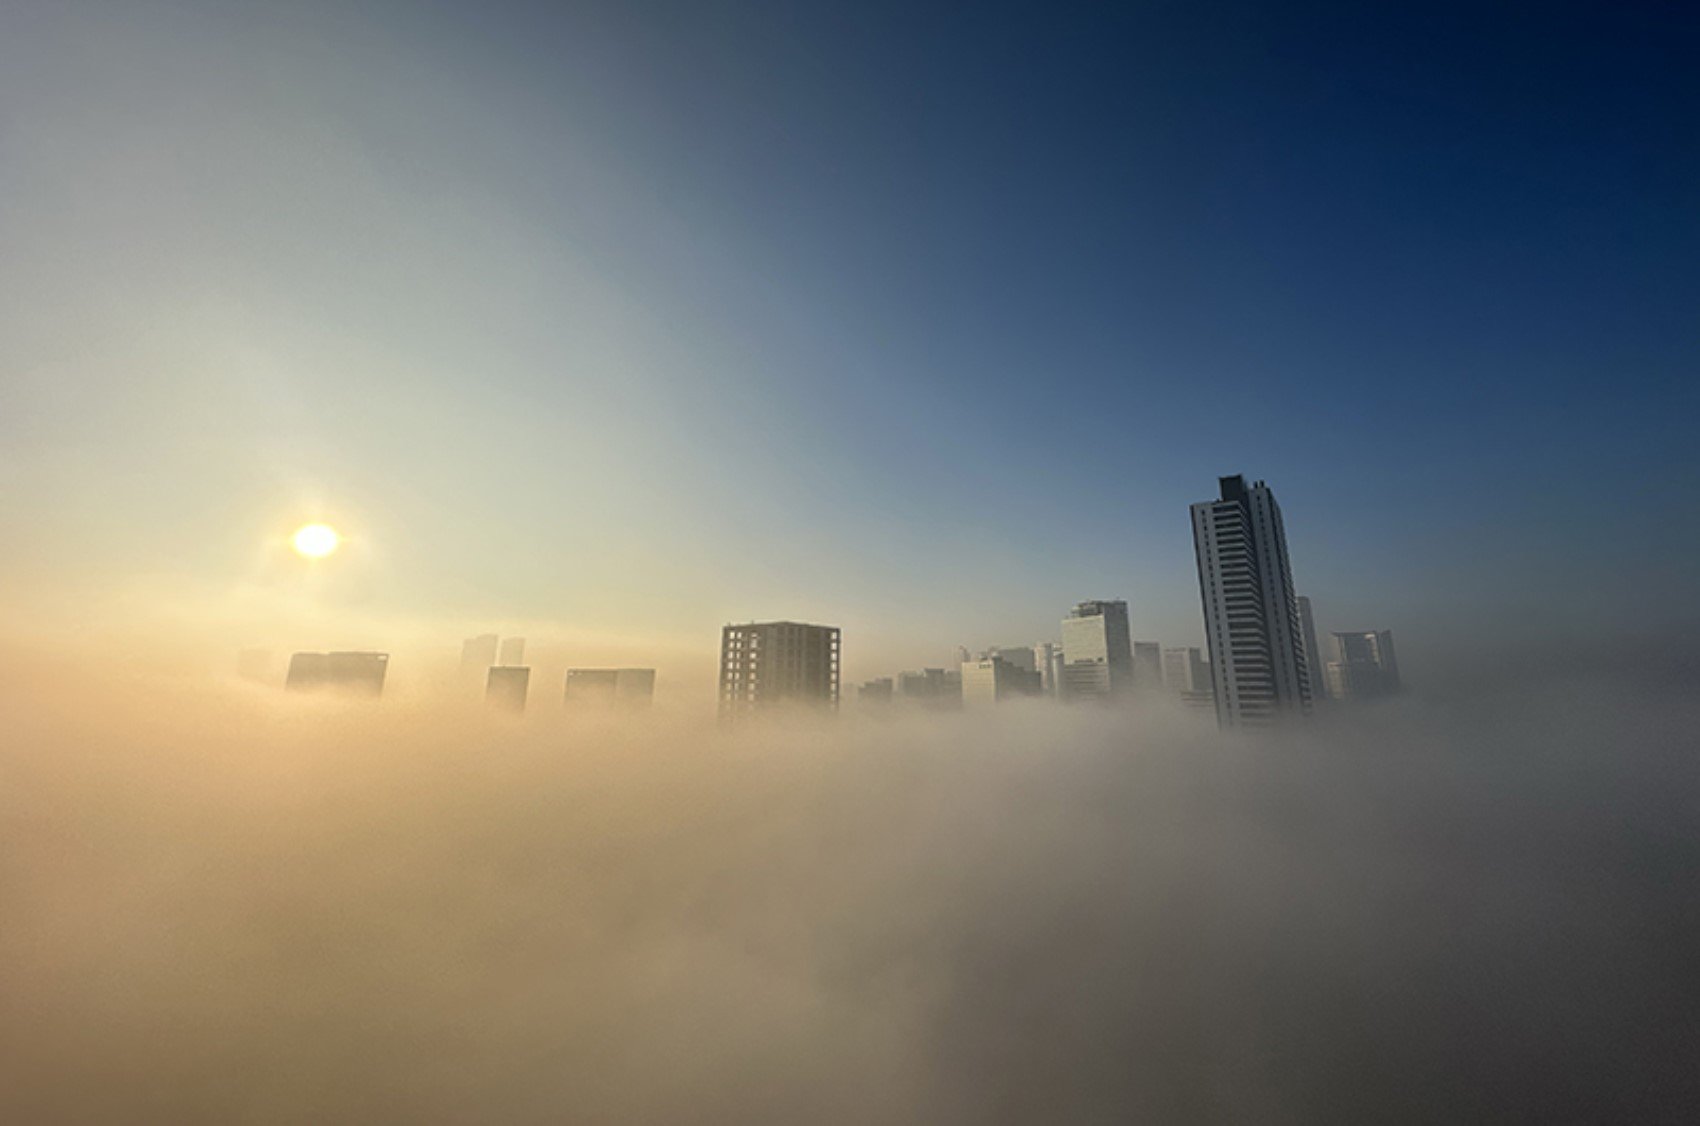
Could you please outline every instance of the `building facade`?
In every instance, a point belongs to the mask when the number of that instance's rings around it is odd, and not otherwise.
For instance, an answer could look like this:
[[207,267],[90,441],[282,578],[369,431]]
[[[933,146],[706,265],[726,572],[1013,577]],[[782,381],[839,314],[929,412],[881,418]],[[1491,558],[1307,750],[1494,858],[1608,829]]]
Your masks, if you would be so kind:
[[759,712],[788,704],[836,709],[840,699],[840,630],[836,627],[783,621],[726,626],[723,630],[719,690],[720,714],[730,717]]
[[1133,661],[1133,673],[1132,684],[1135,691],[1144,694],[1154,694],[1162,689],[1163,681],[1162,649],[1159,643],[1134,641],[1132,645]]
[[1296,596],[1307,669],[1311,683],[1313,703],[1322,701],[1330,694],[1324,680],[1322,672],[1327,661],[1319,648],[1312,605],[1309,596]]
[[525,710],[531,669],[523,666],[499,665],[488,669],[486,687],[486,703],[495,709],[519,713]]
[[1220,478],[1220,499],[1191,505],[1196,558],[1218,721],[1222,727],[1260,726],[1311,712],[1311,688],[1281,513],[1270,489],[1262,481],[1248,486],[1242,476]]
[[295,691],[331,689],[358,695],[380,696],[383,689],[389,656],[386,652],[364,652],[297,653],[292,656],[286,678],[286,688]]
[[1401,684],[1391,631],[1335,632],[1332,636],[1336,653],[1335,660],[1328,664],[1327,673],[1331,693],[1340,700],[1359,700],[1395,694],[1400,690]]
[[568,706],[606,707],[610,706],[647,707],[653,702],[655,669],[624,668],[620,669],[568,669],[565,677],[563,699]]
[[982,659],[965,661],[961,667],[961,696],[963,708],[972,710],[991,706],[1014,699],[1035,697],[1041,693],[1041,675],[1037,671],[1011,662],[1000,656],[993,656]]
[[1077,604],[1061,624],[1063,656],[1062,681],[1063,695],[1072,700],[1096,699],[1106,701],[1122,696],[1132,688],[1134,665],[1126,602],[1119,600],[1093,600]]

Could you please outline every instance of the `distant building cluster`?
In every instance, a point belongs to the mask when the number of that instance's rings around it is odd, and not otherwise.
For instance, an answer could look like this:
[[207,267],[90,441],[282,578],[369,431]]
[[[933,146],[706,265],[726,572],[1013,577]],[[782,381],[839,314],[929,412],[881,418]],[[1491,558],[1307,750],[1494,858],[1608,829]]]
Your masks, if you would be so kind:
[[[954,667],[926,667],[864,681],[854,698],[865,709],[979,710],[1038,699],[1075,704],[1121,705],[1167,698],[1195,712],[1212,714],[1223,728],[1258,728],[1307,716],[1323,701],[1364,701],[1397,694],[1402,688],[1391,630],[1331,633],[1332,654],[1320,651],[1312,602],[1296,593],[1281,511],[1269,486],[1237,475],[1219,478],[1219,496],[1190,506],[1205,644],[1202,648],[1134,640],[1126,600],[1081,600],[1059,621],[1059,640],[956,650]],[[794,708],[834,711],[840,704],[842,633],[834,626],[783,620],[725,625],[721,634],[718,698],[721,716],[732,719]],[[525,662],[526,639],[491,634],[466,639],[461,648],[461,674],[494,709],[518,714],[526,710],[533,671]],[[303,652],[291,657],[285,685],[291,690],[337,690],[369,696],[381,695],[389,657],[381,652]],[[568,709],[644,708],[653,701],[656,676],[653,668],[569,668],[561,696]],[[271,656],[264,650],[243,650],[237,672],[246,679],[267,680]]]

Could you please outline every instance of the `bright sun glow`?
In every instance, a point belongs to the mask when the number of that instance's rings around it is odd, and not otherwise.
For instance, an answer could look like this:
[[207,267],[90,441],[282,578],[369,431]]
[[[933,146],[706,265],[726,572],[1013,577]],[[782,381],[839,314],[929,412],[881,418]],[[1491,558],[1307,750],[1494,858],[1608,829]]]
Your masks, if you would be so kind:
[[298,553],[309,558],[323,558],[335,551],[339,545],[341,537],[331,526],[315,523],[300,528],[293,536],[293,546]]

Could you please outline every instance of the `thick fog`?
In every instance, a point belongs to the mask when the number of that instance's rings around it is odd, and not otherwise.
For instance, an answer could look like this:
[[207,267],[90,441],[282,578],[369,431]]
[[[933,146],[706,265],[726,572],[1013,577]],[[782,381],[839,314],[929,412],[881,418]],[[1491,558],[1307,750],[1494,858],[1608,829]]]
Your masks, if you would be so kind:
[[291,696],[251,686],[108,680],[101,690],[17,662],[8,668],[0,801],[0,1117],[13,1122],[759,1123],[1691,1121],[1700,1103],[1700,991],[1690,982],[1700,939],[1700,827],[1693,695],[1605,682],[1555,681],[1331,714],[1303,733],[1252,741],[1164,708],[1139,717],[1031,706],[990,715],[859,717],[730,733],[698,715],[569,721],[551,700],[520,721],[401,695],[372,704]]

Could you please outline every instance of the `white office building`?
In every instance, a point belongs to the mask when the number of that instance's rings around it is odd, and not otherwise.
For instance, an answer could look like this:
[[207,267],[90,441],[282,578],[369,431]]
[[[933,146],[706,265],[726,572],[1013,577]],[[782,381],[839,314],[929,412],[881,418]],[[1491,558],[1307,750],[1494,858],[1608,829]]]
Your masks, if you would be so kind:
[[1091,699],[1106,701],[1123,696],[1132,688],[1134,666],[1126,602],[1119,600],[1094,600],[1077,604],[1061,625],[1064,658],[1062,684],[1065,696],[1072,700]]

